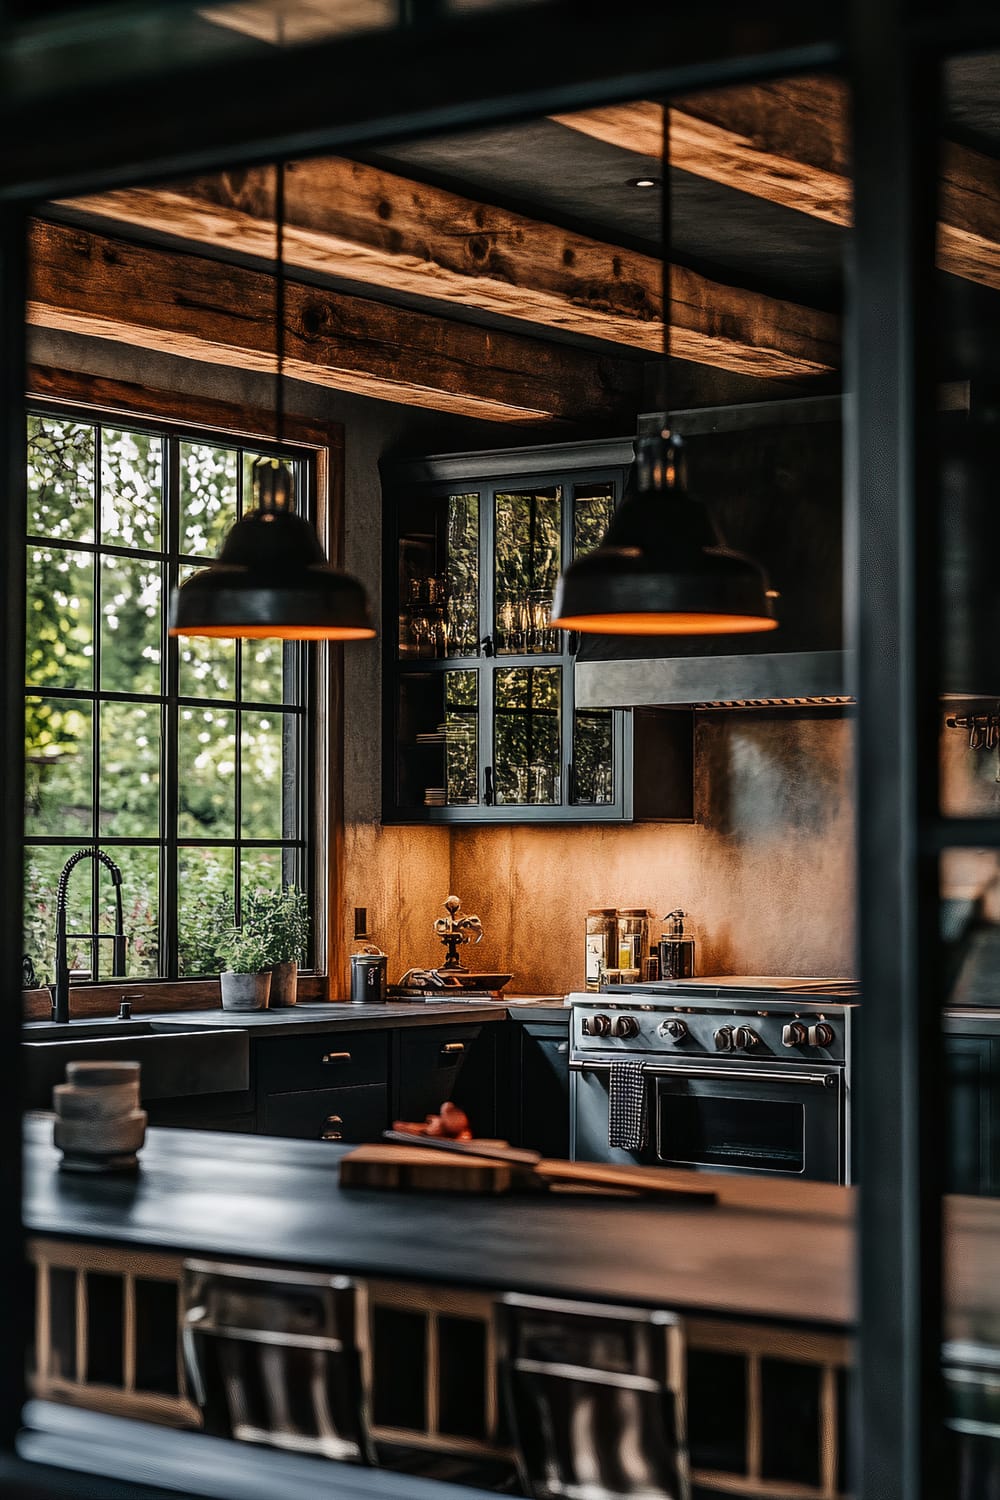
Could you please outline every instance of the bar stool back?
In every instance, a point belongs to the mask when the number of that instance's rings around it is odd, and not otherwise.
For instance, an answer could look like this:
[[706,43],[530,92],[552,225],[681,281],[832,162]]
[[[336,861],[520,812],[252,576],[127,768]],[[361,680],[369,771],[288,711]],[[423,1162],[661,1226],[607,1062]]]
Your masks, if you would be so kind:
[[192,1390],[208,1433],[351,1462],[368,1462],[367,1424],[363,1421],[360,1361],[355,1338],[355,1296],[353,1284],[345,1278],[282,1270],[270,1277],[259,1268],[189,1260],[184,1265],[182,1292],[182,1339]]
[[684,1401],[684,1325],[669,1313],[511,1294],[503,1298],[506,1315],[505,1375],[511,1419],[523,1487],[537,1500],[690,1500],[690,1485]]

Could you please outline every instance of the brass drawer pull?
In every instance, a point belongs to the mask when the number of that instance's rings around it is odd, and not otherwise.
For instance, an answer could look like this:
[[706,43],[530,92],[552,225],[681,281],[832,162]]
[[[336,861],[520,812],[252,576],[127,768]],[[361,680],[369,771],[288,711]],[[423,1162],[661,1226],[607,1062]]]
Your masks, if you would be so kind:
[[343,1138],[343,1132],[339,1127],[343,1127],[343,1119],[338,1115],[330,1115],[327,1119],[323,1130],[320,1135],[320,1139],[330,1141],[341,1141]]
[[441,1045],[441,1055],[456,1054],[464,1052],[466,1045],[462,1042],[449,1042]]
[[339,1062],[348,1061],[352,1060],[350,1051],[329,1052],[322,1056],[322,1065],[330,1065]]

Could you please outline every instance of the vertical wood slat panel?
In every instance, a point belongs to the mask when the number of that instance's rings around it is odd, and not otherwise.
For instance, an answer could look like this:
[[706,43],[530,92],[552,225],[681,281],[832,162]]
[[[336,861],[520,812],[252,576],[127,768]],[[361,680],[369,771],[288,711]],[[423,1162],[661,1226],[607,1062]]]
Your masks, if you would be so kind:
[[136,1303],[136,1279],[132,1273],[126,1273],[122,1280],[123,1309],[122,1328],[123,1349],[122,1354],[123,1389],[131,1394],[136,1388],[137,1334]]
[[823,1366],[821,1376],[820,1415],[820,1481],[824,1500],[837,1500],[838,1490],[838,1412],[837,1373],[836,1368],[828,1364]]
[[427,1374],[425,1390],[427,1433],[432,1436],[439,1436],[440,1408],[440,1378],[441,1374],[439,1314],[435,1309],[426,1313],[427,1363]]
[[47,1260],[39,1258],[35,1263],[36,1287],[35,1331],[35,1349],[36,1377],[40,1383],[46,1381],[51,1377],[51,1309],[49,1264]]
[[87,1327],[87,1289],[86,1285],[87,1273],[85,1269],[77,1268],[75,1277],[76,1305],[75,1350],[75,1379],[78,1384],[85,1384],[87,1380],[88,1348]]
[[757,1352],[747,1355],[747,1405],[746,1412],[747,1434],[747,1475],[750,1480],[759,1481],[761,1476],[762,1454],[762,1384],[761,1357]]

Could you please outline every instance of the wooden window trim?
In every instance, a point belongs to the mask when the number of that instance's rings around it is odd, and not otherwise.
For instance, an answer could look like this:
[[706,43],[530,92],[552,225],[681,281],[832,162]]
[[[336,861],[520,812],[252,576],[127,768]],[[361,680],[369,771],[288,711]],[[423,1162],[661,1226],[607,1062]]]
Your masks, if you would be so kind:
[[[316,821],[320,836],[315,839],[315,889],[322,899],[321,929],[325,934],[325,972],[303,977],[298,988],[301,999],[334,1000],[330,976],[339,976],[343,966],[343,944],[338,904],[343,885],[343,723],[342,650],[320,645],[316,711],[317,750]],[[104,420],[118,416],[154,420],[169,425],[211,428],[221,435],[253,440],[268,436],[274,420],[273,412],[257,406],[186,394],[50,366],[30,364],[27,371],[26,398],[91,407]],[[332,563],[341,563],[344,543],[343,426],[338,423],[322,423],[289,412],[284,419],[285,434],[290,443],[313,450],[316,463],[316,526]],[[72,991],[72,1010],[77,1016],[115,1014],[121,997],[135,998],[135,1014],[174,1009],[214,1008],[221,1002],[219,980],[164,981],[127,979],[113,984],[89,986]],[[49,1011],[48,989],[23,993],[26,1020],[47,1019]]]

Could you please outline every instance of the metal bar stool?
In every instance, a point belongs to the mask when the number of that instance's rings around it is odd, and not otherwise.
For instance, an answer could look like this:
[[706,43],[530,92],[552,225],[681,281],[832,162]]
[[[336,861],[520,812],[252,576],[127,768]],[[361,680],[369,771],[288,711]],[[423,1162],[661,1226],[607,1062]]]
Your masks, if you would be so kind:
[[506,1314],[505,1380],[522,1484],[533,1500],[690,1500],[690,1485],[684,1399],[684,1331],[682,1322],[669,1313],[511,1294],[502,1298]]
[[209,1433],[350,1462],[368,1462],[367,1425],[363,1419],[360,1362],[355,1335],[355,1296],[353,1284],[345,1278],[282,1270],[270,1273],[258,1267],[186,1260],[182,1288],[182,1341],[193,1394]]

